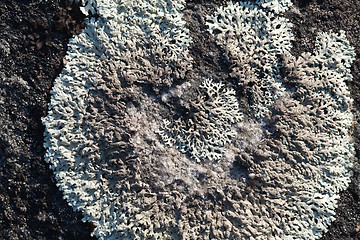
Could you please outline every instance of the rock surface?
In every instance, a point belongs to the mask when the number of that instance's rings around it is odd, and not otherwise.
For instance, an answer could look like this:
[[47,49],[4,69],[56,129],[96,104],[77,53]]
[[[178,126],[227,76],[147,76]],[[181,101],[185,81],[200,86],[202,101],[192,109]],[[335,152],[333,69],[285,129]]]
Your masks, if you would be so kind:
[[[81,222],[81,214],[74,212],[62,198],[62,193],[57,189],[52,172],[44,161],[43,136],[44,129],[41,123],[41,117],[45,116],[51,87],[55,78],[61,71],[69,37],[81,31],[83,15],[79,12],[78,7],[60,0],[44,1],[26,1],[4,0],[0,4],[0,81],[0,239],[89,239],[93,226]],[[300,11],[293,11],[286,15],[294,24],[293,31],[296,38],[293,44],[293,55],[314,49],[315,35],[319,32],[332,30],[336,32],[344,29],[347,33],[347,37],[358,55],[352,67],[353,81],[350,85],[356,108],[360,111],[360,2],[355,0],[320,0],[316,1],[300,0],[294,2]],[[357,162],[354,167],[354,174],[350,187],[342,193],[337,211],[337,220],[333,222],[323,239],[360,239],[357,227],[360,223],[360,197],[359,138],[356,139]],[[191,47],[192,55],[197,63],[198,68],[210,75],[215,74],[220,76],[222,71],[229,71],[226,59],[222,59],[217,46],[210,41],[208,43],[198,42]],[[216,5],[225,4],[221,1],[211,1],[215,4],[200,0],[187,2],[187,21],[196,21],[194,31],[202,31],[204,23],[200,16],[199,11],[213,12]],[[354,124],[354,136],[360,136],[360,127]]]

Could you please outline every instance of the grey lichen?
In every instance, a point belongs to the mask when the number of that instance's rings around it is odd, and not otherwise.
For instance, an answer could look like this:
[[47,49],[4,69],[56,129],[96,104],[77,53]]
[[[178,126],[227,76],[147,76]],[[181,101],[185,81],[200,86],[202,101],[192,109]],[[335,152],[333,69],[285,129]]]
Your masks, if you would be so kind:
[[[46,160],[50,163],[64,197],[73,208],[84,213],[84,221],[93,222],[96,226],[93,234],[101,239],[318,239],[333,219],[339,193],[349,185],[353,144],[350,136],[352,120],[352,101],[345,82],[353,80],[349,68],[354,58],[354,51],[346,39],[345,33],[322,33],[318,35],[315,53],[305,53],[297,59],[290,54],[292,37],[290,22],[277,14],[286,11],[291,5],[290,0],[265,0],[254,2],[231,2],[208,17],[209,30],[225,53],[231,65],[230,75],[235,82],[209,80],[196,74],[190,80],[186,78],[186,71],[193,71],[189,49],[191,39],[180,14],[186,2],[179,0],[119,1],[87,0],[82,9],[85,13],[98,13],[99,20],[90,19],[84,31],[70,41],[66,65],[54,84],[48,115],[43,120],[46,130],[45,134]],[[238,92],[234,90],[239,86],[249,90],[249,110]]]
[[231,2],[226,6],[220,7],[213,16],[208,16],[208,22],[209,30],[215,37],[218,44],[224,48],[227,58],[231,65],[231,72],[230,76],[238,78],[240,84],[253,83],[252,90],[252,108],[254,112],[254,116],[259,119],[265,117],[274,102],[281,94],[284,90],[280,74],[281,60],[277,57],[291,51],[291,42],[294,38],[291,29],[292,25],[287,18],[278,16],[277,12],[284,11],[291,5],[291,1],[270,1],[261,1],[256,4],[248,2]]
[[[353,116],[351,110],[352,101],[345,82],[351,80],[350,67],[355,55],[354,51],[346,39],[345,34],[324,33],[318,34],[315,54],[305,53],[297,59],[290,54],[292,36],[290,23],[284,18],[275,16],[279,9],[271,9],[275,12],[263,11],[277,1],[267,1],[259,4],[239,3],[231,3],[225,7],[221,7],[215,15],[209,18],[210,31],[217,37],[218,41],[228,52],[233,68],[232,76],[238,76],[245,86],[251,78],[252,106],[255,112],[255,117],[263,119],[265,126],[264,141],[259,145],[245,150],[250,158],[249,177],[261,182],[262,187],[259,191],[262,201],[256,199],[251,203],[257,206],[257,213],[248,215],[247,221],[253,223],[246,236],[250,238],[255,235],[250,229],[256,229],[259,238],[290,239],[318,239],[333,219],[339,192],[348,186],[350,178],[351,159],[354,153],[350,134]],[[270,209],[272,219],[277,219],[276,223],[267,221],[259,221],[259,216],[267,216],[270,212],[266,209]],[[285,68],[289,75],[284,78],[280,76],[280,67]],[[281,55],[286,61],[281,61],[276,55]],[[291,84],[295,88],[287,88],[285,84]],[[285,6],[285,1],[279,1],[279,5]],[[270,229],[260,233],[258,229]]]
[[225,145],[230,143],[232,140],[237,138],[237,133],[232,125],[242,120],[242,114],[239,108],[235,90],[227,88],[221,83],[217,83],[207,79],[200,85],[200,89],[203,93],[199,95],[197,100],[191,104],[192,108],[192,116],[185,120],[180,118],[173,122],[166,119],[163,122],[162,130],[158,132],[165,143],[169,146],[176,145],[181,153],[189,153],[193,159],[199,162],[203,159],[212,160],[210,161],[219,160],[223,155]]

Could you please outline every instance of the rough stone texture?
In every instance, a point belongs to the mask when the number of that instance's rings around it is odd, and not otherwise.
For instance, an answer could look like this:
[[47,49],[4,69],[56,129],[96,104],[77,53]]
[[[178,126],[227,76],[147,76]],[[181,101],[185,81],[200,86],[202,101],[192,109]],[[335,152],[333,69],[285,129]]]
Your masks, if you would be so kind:
[[92,225],[81,223],[81,214],[74,212],[62,198],[62,194],[56,186],[53,174],[44,160],[43,135],[44,128],[40,120],[42,116],[46,115],[50,89],[53,81],[63,67],[63,60],[66,50],[66,45],[70,36],[81,30],[81,21],[83,17],[77,7],[62,1],[6,1],[0,1],[0,137],[0,239],[90,239],[89,231]]
[[[1,218],[0,239],[90,239],[91,226],[87,230],[80,221],[81,216],[73,211],[62,198],[62,193],[57,190],[52,174],[43,159],[42,138],[43,129],[39,118],[45,115],[51,84],[62,68],[62,58],[66,50],[66,34],[55,27],[63,24],[53,24],[54,16],[61,11],[60,20],[66,19],[71,15],[65,10],[64,1],[46,1],[40,3],[33,1],[1,1],[0,6],[0,21],[1,29],[8,29],[0,32],[0,44],[1,72],[8,74],[7,79],[17,79],[16,83],[7,81],[1,88],[7,90],[5,102],[0,103],[1,112],[0,179],[0,220]],[[359,2],[355,0],[330,0],[308,1],[303,0],[294,4],[300,7],[300,11],[287,15],[294,24],[293,30],[295,34],[294,53],[312,50],[316,32],[341,29],[346,30],[348,38],[359,55]],[[356,226],[360,223],[359,200],[359,166],[355,165],[355,173],[350,188],[342,193],[337,211],[337,220],[333,222],[323,240],[331,239],[360,239]],[[194,60],[199,69],[206,75],[211,76],[220,75],[229,70],[229,66],[221,52],[210,37],[205,37],[203,42],[199,41],[191,47]],[[194,22],[192,31],[204,32],[205,24],[199,11],[206,11],[209,15],[221,1],[211,3],[203,1],[188,2],[187,6],[189,15]],[[351,69],[355,80],[350,84],[355,105],[359,107],[360,67],[359,56]],[[42,27],[32,23],[32,19],[39,19],[42,24],[50,21],[50,27],[44,31]],[[43,33],[47,31],[47,35],[35,36],[27,38],[29,32]],[[355,126],[354,136],[360,136],[359,126]],[[30,90],[26,90],[26,85],[22,84],[21,78],[30,85]],[[63,29],[73,29],[74,25],[66,24]],[[38,43],[38,39],[44,39],[48,38],[48,44],[42,40]],[[40,51],[34,50],[40,47]]]

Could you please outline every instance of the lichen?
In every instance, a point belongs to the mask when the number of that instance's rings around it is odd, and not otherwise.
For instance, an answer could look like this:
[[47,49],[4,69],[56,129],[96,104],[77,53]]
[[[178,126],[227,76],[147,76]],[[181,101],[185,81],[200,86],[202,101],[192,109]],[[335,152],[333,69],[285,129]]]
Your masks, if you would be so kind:
[[224,84],[220,83],[216,83],[207,79],[199,86],[203,93],[199,95],[197,101],[191,104],[193,108],[192,116],[187,119],[180,118],[174,122],[164,119],[162,130],[158,132],[165,143],[169,146],[176,145],[180,152],[185,153],[190,153],[192,158],[199,162],[203,159],[207,159],[212,161],[219,160],[223,155],[225,145],[237,138],[237,134],[232,125],[242,120],[242,114],[239,108],[234,89],[224,88]]
[[[304,53],[298,58],[291,55],[291,23],[278,15],[292,6],[289,0],[229,3],[208,17],[209,30],[231,65],[230,79],[210,80],[194,73],[187,79],[186,71],[195,72],[188,49],[192,41],[181,15],[185,2],[181,0],[117,1],[85,1],[84,13],[97,13],[98,19],[90,18],[84,31],[70,41],[66,65],[54,84],[48,115],[44,118],[46,159],[50,163],[59,186],[70,206],[84,214],[84,221],[93,222],[96,227],[93,234],[101,239],[319,239],[334,218],[338,194],[348,186],[351,174],[351,160],[354,155],[353,144],[350,136],[352,121],[352,100],[345,82],[353,80],[349,70],[355,54],[344,33],[322,33],[318,35],[314,53]],[[239,85],[248,94],[249,110],[239,91]]]
[[[355,56],[354,50],[346,39],[345,33],[320,33],[317,37],[314,54],[304,53],[297,59],[291,55],[291,25],[287,19],[276,16],[277,8],[272,12],[263,11],[264,3],[249,6],[249,3],[231,3],[227,6],[222,7],[214,15],[209,17],[209,31],[217,37],[218,44],[226,49],[233,67],[232,75],[242,81],[245,86],[249,86],[252,97],[252,108],[255,112],[254,116],[264,122],[266,135],[262,144],[255,148],[251,147],[245,150],[250,157],[249,177],[261,182],[261,189],[258,193],[262,200],[256,199],[252,202],[258,210],[256,214],[248,215],[246,222],[252,226],[243,231],[244,236],[253,237],[252,228],[256,229],[259,239],[263,236],[272,236],[276,239],[318,239],[334,217],[338,193],[346,188],[350,181],[353,152],[353,145],[350,135],[353,116],[351,110],[352,101],[346,82],[351,81],[350,66]],[[268,216],[269,211],[265,209],[271,209],[271,219],[277,219],[276,225],[271,221],[258,221],[259,216]],[[288,76],[281,76],[280,68],[287,72]],[[280,0],[279,3],[271,6],[284,5]]]
[[257,4],[246,2],[231,2],[226,6],[220,7],[214,15],[208,16],[207,24],[211,33],[216,37],[217,43],[225,49],[227,57],[231,65],[231,76],[239,79],[242,84],[252,83],[252,97],[254,116],[259,119],[265,117],[275,100],[280,96],[284,89],[281,83],[282,79],[280,75],[281,60],[279,56],[291,51],[291,42],[294,38],[291,29],[292,25],[287,18],[278,16],[278,12],[281,5],[282,12],[286,9],[289,1],[261,1]]

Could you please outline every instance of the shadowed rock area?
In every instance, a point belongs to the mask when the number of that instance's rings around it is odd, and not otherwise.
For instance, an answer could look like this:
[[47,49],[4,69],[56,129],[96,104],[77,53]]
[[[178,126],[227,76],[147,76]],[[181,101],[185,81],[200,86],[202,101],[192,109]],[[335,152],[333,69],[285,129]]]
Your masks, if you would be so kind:
[[81,221],[82,216],[72,210],[62,198],[62,194],[58,189],[52,172],[44,161],[43,134],[44,129],[40,118],[46,115],[50,91],[54,79],[60,72],[63,66],[63,58],[66,52],[68,40],[72,35],[81,32],[83,18],[77,6],[63,1],[6,1],[0,1],[0,148],[0,239],[91,239],[90,234],[92,226]]

